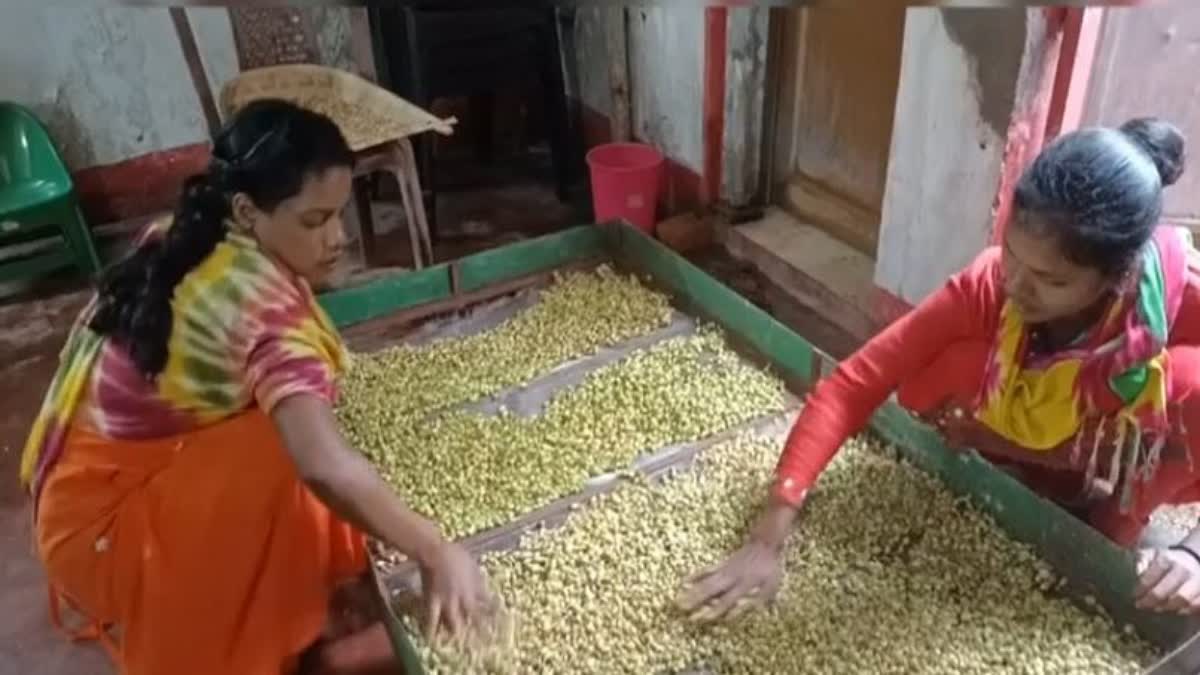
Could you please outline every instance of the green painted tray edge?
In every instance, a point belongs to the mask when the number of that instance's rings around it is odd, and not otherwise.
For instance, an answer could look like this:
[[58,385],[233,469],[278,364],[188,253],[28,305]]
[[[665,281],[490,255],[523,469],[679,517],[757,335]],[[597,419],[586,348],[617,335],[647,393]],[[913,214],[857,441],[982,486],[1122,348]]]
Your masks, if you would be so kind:
[[[1071,591],[1078,596],[1090,595],[1120,623],[1133,625],[1143,636],[1165,649],[1176,645],[1193,630],[1189,622],[1179,617],[1136,611],[1129,600],[1134,578],[1132,555],[974,454],[950,451],[934,431],[916,421],[896,404],[889,402],[871,419],[871,429],[899,447],[906,459],[945,482],[953,491],[970,497],[1015,538],[1032,546],[1070,580]],[[787,379],[810,384],[822,365],[827,367],[833,359],[749,301],[657,241],[622,223],[581,226],[456,260],[459,289],[471,290],[603,254],[649,277],[740,340],[752,347]],[[323,295],[320,301],[340,328],[405,308],[449,297],[453,287],[449,263],[380,280],[359,287]],[[402,663],[411,664],[417,653],[406,631],[392,613],[389,628]]]

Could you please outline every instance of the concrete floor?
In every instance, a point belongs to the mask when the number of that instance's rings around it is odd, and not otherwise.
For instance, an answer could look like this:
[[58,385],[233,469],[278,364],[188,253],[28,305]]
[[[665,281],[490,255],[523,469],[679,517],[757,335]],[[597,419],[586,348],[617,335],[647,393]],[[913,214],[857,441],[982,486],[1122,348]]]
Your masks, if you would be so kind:
[[47,382],[55,367],[57,351],[73,318],[87,298],[82,291],[71,291],[40,299],[0,306],[0,352],[5,355],[0,370],[0,391],[4,392],[4,405],[0,410],[0,674],[58,675],[110,673],[107,656],[95,646],[76,647],[52,629],[47,612],[46,586],[41,568],[31,554],[30,519],[24,494],[17,481],[20,451],[31,420],[42,398]]

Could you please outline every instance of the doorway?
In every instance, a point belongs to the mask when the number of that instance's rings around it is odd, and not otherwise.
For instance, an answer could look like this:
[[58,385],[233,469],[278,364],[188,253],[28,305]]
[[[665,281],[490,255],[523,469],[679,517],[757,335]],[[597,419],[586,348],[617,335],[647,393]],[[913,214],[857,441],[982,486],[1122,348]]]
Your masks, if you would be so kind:
[[800,221],[817,227],[873,259],[876,254],[900,72],[905,16],[905,7],[872,7],[870,12],[835,8],[806,8],[781,11],[783,25],[775,34],[781,38],[776,81],[778,108],[774,133],[767,136],[767,142],[773,142],[772,199]]

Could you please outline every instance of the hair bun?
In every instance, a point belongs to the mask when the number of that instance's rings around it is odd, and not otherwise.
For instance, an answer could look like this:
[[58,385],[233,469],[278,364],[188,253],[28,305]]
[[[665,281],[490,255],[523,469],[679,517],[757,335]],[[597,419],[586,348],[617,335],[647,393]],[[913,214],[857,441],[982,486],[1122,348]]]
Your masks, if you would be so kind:
[[1133,119],[1122,125],[1119,130],[1145,152],[1157,168],[1163,187],[1176,183],[1183,173],[1185,166],[1185,139],[1181,131],[1174,125],[1158,118],[1149,117]]

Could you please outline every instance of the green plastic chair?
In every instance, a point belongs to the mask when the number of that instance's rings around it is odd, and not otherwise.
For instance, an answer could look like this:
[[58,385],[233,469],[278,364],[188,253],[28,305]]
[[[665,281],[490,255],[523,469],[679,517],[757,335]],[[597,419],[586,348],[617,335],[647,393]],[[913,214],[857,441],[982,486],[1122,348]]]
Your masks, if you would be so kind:
[[[72,180],[46,129],[30,111],[14,103],[0,102],[0,257],[0,282],[40,277],[51,271],[73,265],[91,279],[101,270],[101,263],[89,229],[82,215]],[[5,254],[10,247],[60,237],[60,244],[27,256],[14,258]]]

